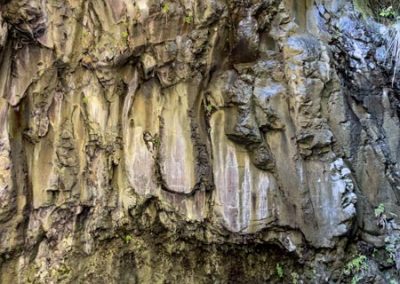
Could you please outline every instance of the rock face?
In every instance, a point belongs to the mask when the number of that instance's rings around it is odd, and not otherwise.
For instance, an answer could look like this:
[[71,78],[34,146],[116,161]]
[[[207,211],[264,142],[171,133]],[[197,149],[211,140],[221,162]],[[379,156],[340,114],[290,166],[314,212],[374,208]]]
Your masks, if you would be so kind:
[[92,0],[7,0],[0,3],[0,283],[347,283],[351,280],[366,283],[398,283],[400,264],[400,163],[399,82],[392,84],[391,63],[386,60],[384,36],[391,27],[363,17],[350,1],[227,0]]

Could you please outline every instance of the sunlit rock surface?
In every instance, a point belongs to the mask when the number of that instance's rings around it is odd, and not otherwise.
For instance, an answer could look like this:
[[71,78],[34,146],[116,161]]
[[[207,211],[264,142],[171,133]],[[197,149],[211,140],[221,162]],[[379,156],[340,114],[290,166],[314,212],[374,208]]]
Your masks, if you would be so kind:
[[[0,283],[347,283],[356,277],[363,283],[386,283],[399,278],[400,260],[399,218],[400,178],[399,82],[392,83],[391,68],[380,54],[385,47],[384,34],[390,27],[361,16],[351,1],[326,1],[254,0],[250,1],[196,0],[96,0],[92,1],[4,0],[0,5]],[[368,269],[346,272],[346,264],[358,256],[365,256]]]

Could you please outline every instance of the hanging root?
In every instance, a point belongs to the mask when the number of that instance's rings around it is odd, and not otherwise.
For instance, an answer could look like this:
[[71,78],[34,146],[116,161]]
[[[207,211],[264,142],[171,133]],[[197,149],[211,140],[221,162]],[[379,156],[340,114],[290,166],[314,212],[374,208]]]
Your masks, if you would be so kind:
[[392,86],[394,86],[397,71],[400,65],[400,22],[395,22],[397,23],[393,24],[391,28],[386,37],[386,58],[387,62],[390,62],[394,64],[394,67],[392,81]]

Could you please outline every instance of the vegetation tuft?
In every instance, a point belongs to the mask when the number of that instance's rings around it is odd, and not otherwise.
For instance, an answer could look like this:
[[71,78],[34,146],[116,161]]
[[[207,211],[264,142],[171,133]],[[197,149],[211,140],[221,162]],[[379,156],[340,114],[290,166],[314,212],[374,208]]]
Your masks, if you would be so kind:
[[396,73],[398,72],[400,65],[400,0],[354,0],[354,4],[363,15],[370,17],[372,17],[379,22],[386,25],[388,27],[388,31],[385,35],[386,57],[386,62],[389,66],[393,66],[392,86],[394,85],[396,78]]

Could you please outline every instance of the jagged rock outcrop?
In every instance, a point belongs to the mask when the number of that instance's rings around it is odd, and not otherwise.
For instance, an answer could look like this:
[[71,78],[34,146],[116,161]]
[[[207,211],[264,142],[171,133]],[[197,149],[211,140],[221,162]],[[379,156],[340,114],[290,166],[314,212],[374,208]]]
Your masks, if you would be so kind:
[[391,27],[364,16],[350,1],[226,0],[95,0],[91,1],[9,0],[0,3],[0,283],[347,283],[351,280],[366,283],[397,283],[400,266],[400,173],[399,82],[392,83],[393,63],[387,61],[385,35]]

